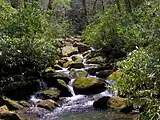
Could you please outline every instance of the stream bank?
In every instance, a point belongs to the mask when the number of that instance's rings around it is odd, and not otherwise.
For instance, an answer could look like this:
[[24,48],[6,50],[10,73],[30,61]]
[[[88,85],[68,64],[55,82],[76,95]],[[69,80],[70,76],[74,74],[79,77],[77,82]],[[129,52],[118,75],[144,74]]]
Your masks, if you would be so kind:
[[[51,66],[47,67],[42,75],[42,79],[38,81],[40,83],[43,89],[39,91],[32,95],[29,101],[21,103],[18,101],[18,105],[19,105],[15,114],[19,116],[19,118],[31,119],[48,120],[67,120],[71,119],[76,120],[83,120],[81,119],[88,120],[92,119],[95,120],[104,120],[110,118],[109,120],[132,120],[134,119],[139,115],[135,112],[133,112],[133,108],[131,105],[127,105],[123,98],[113,99],[118,94],[110,89],[110,85],[116,84],[113,80],[108,80],[108,76],[117,70],[117,67],[109,64],[107,64],[107,60],[104,55],[83,43],[81,38],[77,38],[69,38],[65,40],[59,41],[62,43],[59,49],[59,54],[60,58],[57,60],[56,65]],[[118,112],[126,108],[127,114],[120,112]],[[106,106],[105,110],[101,110],[101,106]],[[104,97],[109,97],[109,99],[100,100]],[[93,108],[93,106],[96,101],[99,102]],[[1,101],[5,101],[3,105],[9,101],[1,100]],[[113,103],[119,103],[117,106]],[[9,105],[7,104],[10,111]],[[131,109],[127,109],[131,107]]]

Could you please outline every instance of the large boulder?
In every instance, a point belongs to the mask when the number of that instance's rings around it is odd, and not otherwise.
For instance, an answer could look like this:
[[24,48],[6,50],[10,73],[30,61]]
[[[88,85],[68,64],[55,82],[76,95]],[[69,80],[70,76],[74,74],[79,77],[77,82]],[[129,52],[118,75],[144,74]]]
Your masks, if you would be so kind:
[[105,90],[106,89],[105,86],[105,82],[95,78],[79,77],[81,78],[78,78],[74,81],[73,86],[73,88],[76,94],[94,94],[99,93]]
[[21,120],[21,119],[18,114],[17,114],[14,112],[9,111],[8,107],[5,105],[4,105],[0,107],[0,119],[9,120]]
[[77,54],[78,52],[78,48],[76,47],[70,46],[66,46],[62,48],[62,55],[65,57],[73,55],[73,54]]
[[69,75],[64,73],[60,73],[56,72],[58,73],[46,73],[43,75],[43,79],[47,84],[49,87],[52,87],[56,85],[57,84],[57,80],[60,79],[64,80],[66,84],[68,84],[70,80]]
[[44,108],[51,111],[55,108],[59,106],[56,102],[51,99],[46,99],[48,100],[43,100],[39,102],[35,105],[37,105],[37,107]]
[[82,52],[84,52],[90,49],[91,48],[87,46],[89,45],[83,44],[85,43],[76,42],[72,45],[75,47],[78,47],[78,51],[81,53]]
[[23,106],[19,104],[19,103],[4,96],[0,96],[0,106],[5,105],[10,109],[8,110],[18,110],[23,108]]
[[118,111],[125,113],[127,113],[132,112],[133,108],[133,104],[126,98],[122,98],[117,96],[109,97],[110,96],[107,96],[103,97],[94,102],[93,105],[96,109],[106,109],[111,108]]
[[86,60],[86,63],[89,64],[104,64],[105,63],[105,59],[101,56],[97,56],[99,57],[94,57]]
[[59,90],[56,88],[53,89],[45,90],[38,93],[37,92],[37,97],[41,98],[42,99],[47,99],[58,100],[60,96],[60,90]]

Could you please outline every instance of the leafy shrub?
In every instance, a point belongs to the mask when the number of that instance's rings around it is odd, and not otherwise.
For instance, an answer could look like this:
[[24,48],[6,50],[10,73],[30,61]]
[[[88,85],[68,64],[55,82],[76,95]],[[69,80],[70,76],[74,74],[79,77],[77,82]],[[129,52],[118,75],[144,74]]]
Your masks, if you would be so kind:
[[[2,5],[1,7],[3,16],[0,17],[0,23],[5,23],[0,26],[1,31],[0,42],[0,51],[2,51],[3,61],[3,62],[0,69],[1,72],[0,81],[1,92],[7,89],[13,89],[24,86],[28,84],[31,84],[36,81],[39,76],[40,78],[40,74],[47,65],[53,64],[56,58],[56,46],[53,33],[51,24],[47,21],[46,15],[47,13],[42,11],[37,7],[37,3],[34,3],[23,8],[15,10],[6,3],[0,2]],[[6,21],[3,20],[8,20]]]
[[96,48],[104,48],[110,47],[113,49],[118,50],[116,51],[130,52],[136,48],[137,45],[139,47],[146,46],[150,43],[152,39],[149,34],[153,34],[153,27],[155,16],[157,13],[157,8],[153,9],[154,8],[153,4],[149,4],[148,2],[144,2],[141,6],[136,8],[132,10],[132,13],[125,11],[123,3],[122,6],[121,4],[122,8],[120,12],[116,5],[111,8],[108,9],[104,14],[98,21],[100,21],[98,23],[89,25],[83,33],[86,42]]

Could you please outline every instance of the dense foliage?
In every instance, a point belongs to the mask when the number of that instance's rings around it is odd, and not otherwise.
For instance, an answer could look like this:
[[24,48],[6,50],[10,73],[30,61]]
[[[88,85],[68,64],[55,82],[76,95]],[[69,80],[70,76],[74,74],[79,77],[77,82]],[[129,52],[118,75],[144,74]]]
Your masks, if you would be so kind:
[[127,57],[125,60],[118,62],[119,70],[121,74],[115,78],[117,82],[116,89],[118,89],[119,93],[132,98],[137,97],[139,98],[144,97],[148,99],[146,103],[147,105],[144,107],[145,111],[142,115],[142,119],[146,120],[150,119],[151,120],[155,120],[159,117],[159,101],[158,101],[160,93],[159,84],[160,86],[159,65],[159,58],[160,53],[159,49],[160,19],[159,12],[160,14],[160,5],[159,1],[155,0],[151,1],[141,1],[141,3],[134,4],[131,2],[131,6],[127,6],[125,1],[119,1],[119,3],[106,10],[106,12],[100,18],[98,22],[89,25],[84,32],[84,36],[87,43],[97,48],[110,48],[115,49],[118,51],[122,51],[128,53]]
[[40,77],[40,73],[44,70],[46,66],[53,64],[57,56],[56,47],[57,42],[55,40],[56,37],[59,37],[69,35],[69,31],[65,29],[61,30],[65,25],[67,27],[71,24],[64,24],[66,23],[64,19],[60,21],[61,20],[53,21],[55,20],[50,21],[50,19],[54,17],[53,11],[42,11],[38,3],[36,2],[30,3],[26,3],[25,7],[22,7],[18,9],[12,8],[10,4],[6,2],[0,1],[0,9],[1,13],[0,18],[0,50],[2,55],[0,57],[1,61],[0,66],[1,75],[0,76],[0,87],[2,92],[6,90],[17,88],[22,86],[36,81]]

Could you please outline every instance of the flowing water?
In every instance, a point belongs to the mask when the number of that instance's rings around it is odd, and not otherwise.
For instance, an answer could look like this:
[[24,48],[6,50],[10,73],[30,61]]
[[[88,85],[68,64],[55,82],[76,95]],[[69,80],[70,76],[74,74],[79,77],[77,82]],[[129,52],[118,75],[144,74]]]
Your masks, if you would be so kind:
[[[36,109],[36,110],[40,115],[40,120],[131,120],[134,118],[130,117],[133,115],[124,115],[124,114],[113,111],[103,111],[95,110],[93,107],[93,102],[99,98],[103,96],[112,96],[117,94],[107,90],[101,93],[94,95],[75,95],[72,85],[74,81],[76,76],[73,76],[71,73],[70,76],[71,80],[68,85],[68,86],[73,96],[71,97],[60,98],[61,104],[61,106],[56,108],[52,111],[51,112],[47,111],[40,112],[40,111]],[[86,69],[93,67],[97,67],[97,65],[95,64],[87,64],[85,63],[86,59],[80,54],[77,55],[81,57],[82,57],[85,67],[86,68],[80,69],[75,69],[84,71]],[[66,68],[61,69],[63,70],[57,70],[56,72],[69,74],[71,72]],[[33,95],[30,100],[31,101],[35,103],[41,100],[37,98]],[[112,84],[114,84],[114,82],[112,81],[106,81]],[[97,77],[95,76],[87,75],[89,76],[87,77]],[[68,59],[71,59],[71,57],[68,57]],[[46,85],[45,83],[44,85]]]

